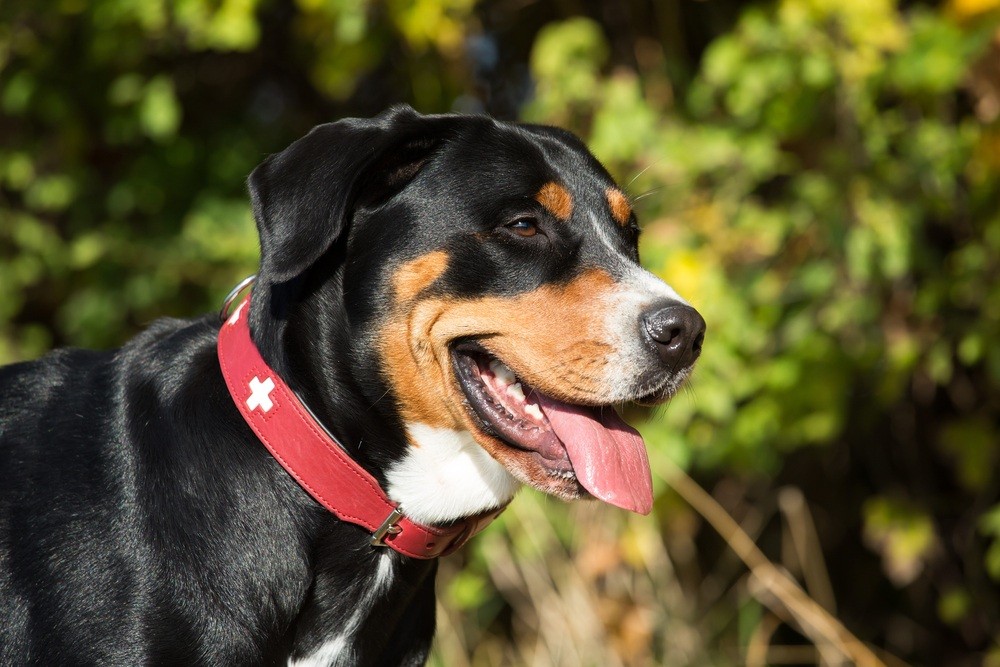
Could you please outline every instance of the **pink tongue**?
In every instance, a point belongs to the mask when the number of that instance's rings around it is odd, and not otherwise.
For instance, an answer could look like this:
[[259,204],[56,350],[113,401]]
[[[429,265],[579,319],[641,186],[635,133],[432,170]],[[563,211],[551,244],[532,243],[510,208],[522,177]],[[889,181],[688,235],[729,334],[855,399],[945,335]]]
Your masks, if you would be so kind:
[[536,398],[558,437],[564,445],[579,481],[592,495],[613,505],[642,514],[648,514],[652,507],[651,473],[643,440],[638,433],[621,419],[613,408],[595,409],[563,403],[536,393]]

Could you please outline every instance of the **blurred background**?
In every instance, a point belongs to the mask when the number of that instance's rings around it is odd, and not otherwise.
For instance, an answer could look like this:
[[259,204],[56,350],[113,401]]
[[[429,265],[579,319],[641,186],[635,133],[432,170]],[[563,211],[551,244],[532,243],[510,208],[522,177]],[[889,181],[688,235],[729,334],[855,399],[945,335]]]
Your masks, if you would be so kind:
[[257,245],[243,181],[256,164],[321,122],[408,102],[423,112],[462,111],[561,125],[580,134],[631,194],[643,228],[643,261],[701,310],[709,324],[705,352],[689,388],[664,409],[629,415],[647,437],[657,498],[653,516],[637,517],[594,503],[568,505],[525,491],[497,525],[443,564],[434,665],[835,665],[870,650],[888,665],[1000,665],[1000,118],[1000,0],[897,3],[884,0],[2,0],[0,21],[0,363],[33,358],[56,346],[115,347],[159,316],[191,316],[216,309],[229,287],[256,267]]

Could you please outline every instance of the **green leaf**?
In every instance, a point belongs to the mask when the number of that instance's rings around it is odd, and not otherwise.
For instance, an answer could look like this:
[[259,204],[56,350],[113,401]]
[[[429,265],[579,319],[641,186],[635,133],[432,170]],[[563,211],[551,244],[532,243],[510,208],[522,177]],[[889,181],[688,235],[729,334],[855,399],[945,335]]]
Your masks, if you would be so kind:
[[146,84],[139,110],[140,122],[145,133],[155,140],[163,140],[174,136],[180,124],[182,115],[181,108],[175,95],[173,81],[168,76],[156,76]]

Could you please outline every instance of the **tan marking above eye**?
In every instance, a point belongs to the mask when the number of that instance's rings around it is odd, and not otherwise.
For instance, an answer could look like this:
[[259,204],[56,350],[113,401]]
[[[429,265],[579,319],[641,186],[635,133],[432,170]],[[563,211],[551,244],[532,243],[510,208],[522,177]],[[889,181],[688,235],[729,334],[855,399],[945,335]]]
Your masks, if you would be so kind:
[[571,196],[565,187],[553,181],[544,184],[535,196],[536,200],[555,217],[561,220],[568,220],[572,213],[573,209],[573,201]]
[[440,277],[447,268],[449,260],[447,253],[442,250],[436,250],[402,264],[396,271],[392,280],[395,295],[397,302],[405,302],[411,300]]
[[625,226],[629,221],[632,211],[631,206],[626,196],[617,188],[612,187],[607,189],[606,196],[613,217],[619,225]]

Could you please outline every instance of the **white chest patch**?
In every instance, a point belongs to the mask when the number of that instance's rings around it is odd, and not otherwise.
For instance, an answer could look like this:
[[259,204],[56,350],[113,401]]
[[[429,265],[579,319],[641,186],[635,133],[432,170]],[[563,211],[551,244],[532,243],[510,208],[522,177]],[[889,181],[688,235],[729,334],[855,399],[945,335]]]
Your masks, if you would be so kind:
[[400,504],[405,515],[418,522],[430,524],[447,522],[463,517],[474,515],[510,502],[521,484],[499,463],[477,444],[469,432],[431,427],[421,423],[411,423],[406,426],[413,445],[403,459],[396,463],[387,473],[388,495]]
[[354,610],[341,627],[337,628],[333,635],[313,652],[297,660],[288,659],[288,667],[344,667],[355,664],[356,660],[352,646],[355,634],[361,626],[377,597],[381,595],[391,582],[394,570],[392,556],[385,552],[379,558],[375,575],[356,584],[364,587]]

